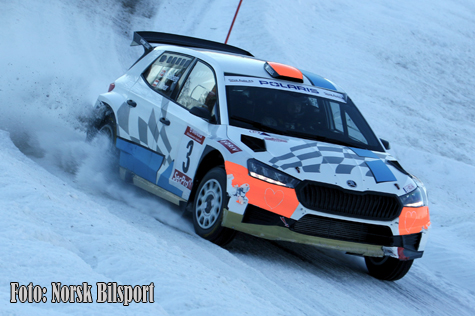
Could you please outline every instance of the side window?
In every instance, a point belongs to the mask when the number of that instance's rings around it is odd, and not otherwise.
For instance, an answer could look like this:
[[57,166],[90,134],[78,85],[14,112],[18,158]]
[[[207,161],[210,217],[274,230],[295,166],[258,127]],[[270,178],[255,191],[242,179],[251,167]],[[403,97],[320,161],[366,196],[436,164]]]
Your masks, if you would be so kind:
[[170,96],[185,72],[187,68],[192,62],[193,58],[188,56],[167,52],[165,52],[156,59],[155,62],[146,69],[143,74],[144,79],[149,83],[154,90],[167,96]]
[[343,108],[338,102],[328,101],[329,106],[331,113],[332,119],[330,124],[333,131],[339,132],[355,140],[363,143],[368,145],[368,142],[365,137],[361,132],[358,126],[354,121],[348,111]]
[[366,139],[357,126],[351,118],[348,113],[345,113],[346,119],[346,123],[348,130],[348,135],[352,138],[361,142],[365,144],[369,144],[368,143]]
[[217,101],[217,94],[216,79],[213,70],[207,65],[199,61],[198,61],[185,82],[182,90],[177,99],[177,102],[188,109],[198,106],[208,108],[210,111],[214,122],[216,121]]
[[341,112],[340,110],[340,106],[338,103],[332,102],[331,101],[329,102],[333,120],[333,124],[331,124],[335,130],[342,132],[344,131],[342,120]]

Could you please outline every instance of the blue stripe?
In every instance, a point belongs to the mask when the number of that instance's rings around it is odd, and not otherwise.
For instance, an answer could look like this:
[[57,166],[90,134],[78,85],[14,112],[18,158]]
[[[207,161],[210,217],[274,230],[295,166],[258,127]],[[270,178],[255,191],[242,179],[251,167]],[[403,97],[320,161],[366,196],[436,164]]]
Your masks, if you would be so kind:
[[156,175],[163,161],[164,157],[150,150],[136,144],[124,140],[120,138],[117,138],[116,146],[120,151],[120,157],[119,162],[120,166],[125,168],[152,183],[155,183],[156,179]]
[[311,81],[312,85],[319,87],[336,91],[338,91],[336,87],[330,82],[324,78],[320,76],[307,71],[304,71],[300,70],[302,73],[304,75]]
[[371,171],[377,183],[384,182],[388,182],[395,181],[397,180],[393,173],[392,172],[384,162],[380,160],[376,160],[374,161],[366,162],[367,165]]
[[354,152],[355,152],[358,156],[363,157],[379,159],[379,157],[373,152],[369,150],[358,148],[349,148]]

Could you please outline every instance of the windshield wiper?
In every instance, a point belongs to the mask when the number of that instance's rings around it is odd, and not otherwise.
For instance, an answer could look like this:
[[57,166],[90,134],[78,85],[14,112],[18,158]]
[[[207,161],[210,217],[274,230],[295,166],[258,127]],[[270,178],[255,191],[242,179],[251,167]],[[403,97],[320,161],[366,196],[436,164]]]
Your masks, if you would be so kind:
[[253,127],[263,131],[271,132],[276,134],[285,135],[285,131],[265,125],[256,121],[241,117],[237,116],[231,116],[230,119],[246,123],[252,126]]

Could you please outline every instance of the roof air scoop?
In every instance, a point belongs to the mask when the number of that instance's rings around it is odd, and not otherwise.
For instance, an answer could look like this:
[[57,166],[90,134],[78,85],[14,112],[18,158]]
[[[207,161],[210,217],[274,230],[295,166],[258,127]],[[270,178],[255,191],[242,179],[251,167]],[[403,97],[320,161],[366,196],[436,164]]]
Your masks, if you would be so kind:
[[304,82],[302,72],[296,68],[291,66],[274,62],[265,62],[264,68],[270,76],[276,79],[280,79],[285,80],[302,83]]

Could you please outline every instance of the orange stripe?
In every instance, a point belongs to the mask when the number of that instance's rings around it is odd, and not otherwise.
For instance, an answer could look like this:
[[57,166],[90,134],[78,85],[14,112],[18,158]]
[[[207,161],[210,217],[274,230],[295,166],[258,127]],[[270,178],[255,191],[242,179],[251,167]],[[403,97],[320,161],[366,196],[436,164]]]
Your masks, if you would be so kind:
[[301,71],[294,67],[287,65],[274,62],[267,62],[278,74],[278,75],[286,77],[294,78],[298,79],[303,80],[303,75]]
[[427,229],[431,224],[429,214],[429,210],[427,206],[416,208],[408,207],[404,207],[399,218],[399,235],[405,235],[412,234],[421,232],[423,229]]
[[[242,185],[247,183],[249,186],[249,190],[246,194],[249,203],[251,204],[285,217],[290,218],[299,204],[296,194],[294,189],[276,185],[257,179],[248,175],[248,169],[238,164],[229,161],[225,161],[225,167],[228,177],[233,176],[232,185],[233,187]],[[233,195],[231,199],[235,198]]]

